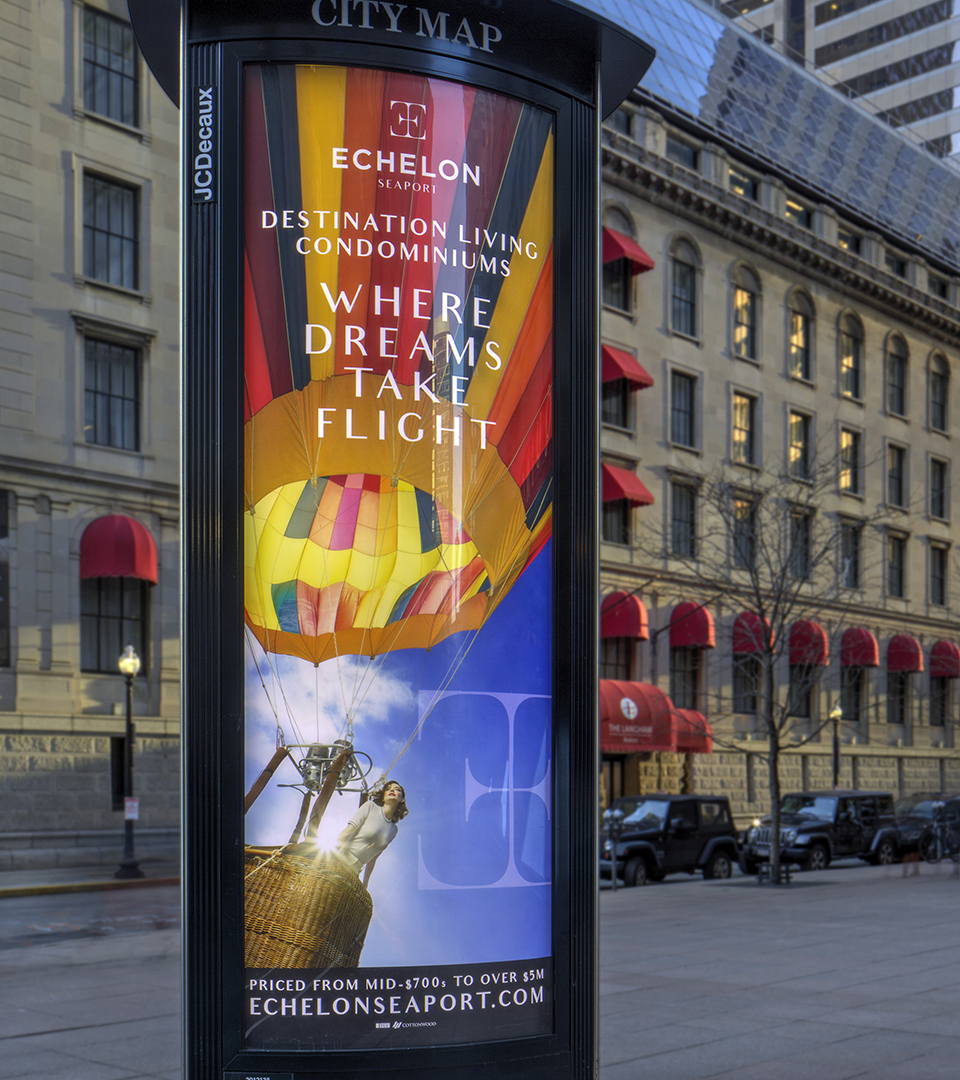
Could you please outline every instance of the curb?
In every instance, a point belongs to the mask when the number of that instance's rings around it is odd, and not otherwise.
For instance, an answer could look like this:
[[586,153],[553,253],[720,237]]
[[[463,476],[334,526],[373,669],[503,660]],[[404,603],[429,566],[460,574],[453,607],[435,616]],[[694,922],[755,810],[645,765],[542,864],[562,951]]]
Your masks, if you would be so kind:
[[179,885],[181,880],[179,876],[122,880],[109,879],[100,881],[76,882],[0,887],[0,898],[63,893],[72,893],[102,891],[159,886]]

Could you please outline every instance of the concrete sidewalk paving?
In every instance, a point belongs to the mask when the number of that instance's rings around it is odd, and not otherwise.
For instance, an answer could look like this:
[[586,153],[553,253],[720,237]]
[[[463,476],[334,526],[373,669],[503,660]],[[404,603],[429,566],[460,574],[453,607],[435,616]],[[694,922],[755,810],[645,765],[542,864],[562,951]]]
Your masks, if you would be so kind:
[[901,867],[834,866],[822,872],[796,875],[793,885],[775,888],[738,875],[728,882],[670,879],[662,884],[601,895],[601,1080],[797,1080],[955,1080],[960,1071],[960,880],[948,863],[904,879]]

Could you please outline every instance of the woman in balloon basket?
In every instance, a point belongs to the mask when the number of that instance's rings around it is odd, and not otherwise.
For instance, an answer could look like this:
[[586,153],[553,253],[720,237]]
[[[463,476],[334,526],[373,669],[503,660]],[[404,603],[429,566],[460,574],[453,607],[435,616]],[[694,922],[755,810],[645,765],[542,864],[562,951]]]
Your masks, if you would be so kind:
[[396,837],[399,821],[408,814],[403,786],[391,780],[367,796],[340,835],[332,852],[322,852],[308,842],[290,845],[272,852],[248,848],[245,881],[245,967],[250,968],[356,968],[372,915],[373,902],[366,887],[377,859]]
[[403,786],[395,781],[390,781],[364,801],[338,837],[335,851],[357,875],[363,870],[362,884],[367,886],[375,864],[379,856],[395,838],[398,832],[398,822],[408,815]]

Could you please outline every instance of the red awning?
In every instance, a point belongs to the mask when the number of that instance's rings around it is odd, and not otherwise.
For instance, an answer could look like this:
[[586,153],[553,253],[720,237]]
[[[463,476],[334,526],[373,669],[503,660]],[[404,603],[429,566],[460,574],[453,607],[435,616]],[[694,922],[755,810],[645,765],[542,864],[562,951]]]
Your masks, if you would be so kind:
[[623,258],[631,262],[634,275],[654,269],[655,263],[647,253],[632,239],[626,235],[610,228],[604,227],[602,231],[602,262],[605,264]]
[[644,640],[648,640],[648,617],[645,607],[638,597],[632,594],[620,591],[616,591],[605,597],[601,607],[600,634],[601,638],[622,637]]
[[634,388],[648,388],[654,386],[654,380],[636,359],[628,352],[605,345],[601,347],[602,373],[602,382],[608,382],[622,378],[626,379]]
[[670,647],[692,647],[711,648],[715,647],[715,631],[713,618],[704,606],[692,601],[680,603],[673,611],[670,622]]
[[678,709],[677,753],[711,753],[713,745],[711,728],[706,718],[699,711],[686,709]]
[[893,637],[888,644],[887,655],[887,670],[893,672],[923,672],[923,657],[922,650],[918,642],[910,634],[898,634]]
[[841,642],[841,665],[845,667],[879,667],[879,647],[876,639],[871,632],[863,628],[851,628],[844,632]]
[[791,627],[789,638],[790,656],[790,665],[827,666],[829,662],[829,648],[827,634],[819,624],[814,621],[799,621]]
[[626,499],[634,506],[653,505],[655,501],[651,492],[635,474],[625,469],[603,463],[602,468],[602,497],[604,502]]
[[960,678],[960,647],[949,641],[938,641],[933,645],[930,655],[930,675],[935,677]]
[[764,643],[769,630],[769,620],[764,620],[762,624],[759,616],[754,612],[745,611],[739,614],[734,621],[732,636],[732,650],[734,654],[758,654],[764,652]]
[[599,683],[600,693],[600,749],[607,753],[677,752],[677,739],[678,715],[669,697],[657,688],[645,683],[601,679]]
[[82,579],[101,577],[119,577],[138,578],[156,584],[158,580],[156,545],[148,530],[138,521],[122,515],[111,515],[96,519],[85,530],[81,538],[80,551],[80,575]]

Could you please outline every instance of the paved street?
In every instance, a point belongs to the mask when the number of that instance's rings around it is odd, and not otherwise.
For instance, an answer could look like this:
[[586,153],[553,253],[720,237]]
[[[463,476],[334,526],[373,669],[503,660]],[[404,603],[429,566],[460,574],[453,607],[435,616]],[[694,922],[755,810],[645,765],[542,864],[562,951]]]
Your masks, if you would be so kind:
[[0,1072],[6,1080],[23,1077],[54,1080],[180,1080],[178,888],[167,886],[116,891],[3,898],[0,902]]
[[[798,876],[789,888],[771,889],[739,876],[726,883],[681,877],[640,889],[601,894],[602,1080],[848,1080],[955,1080],[960,1057],[960,881],[946,865],[903,879],[900,867],[876,868],[855,864]],[[176,889],[160,886],[132,891],[0,898],[0,1071],[6,1080],[179,1080],[179,952]]]

